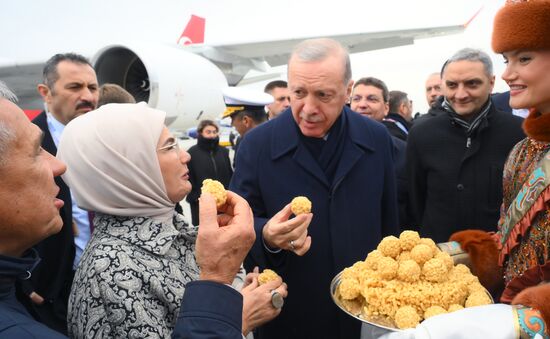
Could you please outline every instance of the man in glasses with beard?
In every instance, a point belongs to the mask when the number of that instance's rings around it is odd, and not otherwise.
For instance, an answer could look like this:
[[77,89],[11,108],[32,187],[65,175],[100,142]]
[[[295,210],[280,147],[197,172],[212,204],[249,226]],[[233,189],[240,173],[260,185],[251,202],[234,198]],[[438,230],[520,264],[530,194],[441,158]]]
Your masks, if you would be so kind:
[[[34,270],[31,278],[23,282],[19,289],[19,299],[36,319],[57,331],[66,334],[67,303],[74,272],[84,249],[91,235],[91,214],[79,208],[75,200],[71,198],[70,190],[59,176],[55,180],[60,189],[58,198],[64,201],[64,205],[60,210],[63,225],[61,231],[41,241],[36,247],[42,260]],[[43,81],[37,88],[45,103],[45,110],[32,121],[44,132],[42,147],[54,156],[57,152],[57,146],[64,128],[71,120],[96,108],[99,95],[96,73],[88,60],[83,56],[71,53],[55,55],[48,60],[43,68]]]

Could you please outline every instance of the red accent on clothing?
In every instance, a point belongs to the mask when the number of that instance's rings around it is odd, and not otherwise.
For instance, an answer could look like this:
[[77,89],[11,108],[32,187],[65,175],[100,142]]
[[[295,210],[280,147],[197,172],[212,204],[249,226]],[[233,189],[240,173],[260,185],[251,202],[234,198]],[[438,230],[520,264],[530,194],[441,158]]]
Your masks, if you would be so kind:
[[501,301],[505,303],[513,303],[513,299],[522,291],[527,288],[539,285],[541,283],[545,282],[550,282],[550,262],[548,262],[544,265],[540,266],[535,266],[527,270],[521,275],[516,277],[509,282],[506,286],[501,298]]
[[506,257],[511,251],[512,249],[520,243],[522,237],[527,231],[531,226],[533,220],[538,213],[544,211],[548,208],[547,203],[550,199],[550,186],[543,190],[537,199],[533,204],[529,210],[517,224],[513,226],[507,241],[500,249],[499,258],[499,265],[502,266]]
[[523,130],[529,137],[538,141],[550,142],[550,114],[542,114],[538,112],[534,109],[530,109],[529,114],[523,123]]

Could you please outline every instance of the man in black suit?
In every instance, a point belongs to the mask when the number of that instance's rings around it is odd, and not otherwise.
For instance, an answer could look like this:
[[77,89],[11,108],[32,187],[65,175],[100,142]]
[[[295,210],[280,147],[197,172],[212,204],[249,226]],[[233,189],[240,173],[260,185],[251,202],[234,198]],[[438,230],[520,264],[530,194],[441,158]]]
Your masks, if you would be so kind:
[[436,242],[447,241],[453,233],[466,229],[479,229],[487,231],[496,231],[500,208],[503,199],[502,180],[503,167],[508,155],[515,144],[525,137],[521,127],[521,119],[497,109],[490,97],[495,80],[491,58],[484,51],[466,48],[458,51],[444,64],[442,71],[442,87],[443,95],[437,99],[435,104],[426,115],[416,121],[410,131],[407,141],[406,163],[409,187],[409,196],[410,226],[419,231],[421,236],[431,238]]
[[[91,222],[89,213],[79,208],[71,197],[70,190],[59,176],[55,180],[60,189],[58,198],[64,201],[64,205],[60,210],[63,226],[60,232],[47,238],[35,246],[42,260],[34,270],[31,278],[23,282],[19,287],[19,299],[39,321],[56,330],[66,334],[67,303],[73,278],[73,274],[85,246],[91,235]],[[68,53],[55,55],[47,61],[43,71],[43,83],[38,85],[38,90],[45,102],[45,110],[32,121],[44,132],[42,147],[54,156],[57,152],[57,145],[64,127],[71,120],[96,108],[99,94],[97,77],[93,68],[87,59],[77,54]]]
[[382,122],[388,129],[391,135],[404,141],[407,141],[408,132],[412,125],[412,111],[413,113],[412,101],[408,99],[407,93],[400,91],[394,91],[389,91],[389,112],[385,119]]
[[407,190],[405,154],[406,156],[406,142],[393,134],[391,127],[395,124],[391,122],[385,123],[384,121],[389,111],[389,91],[386,85],[382,80],[372,77],[362,77],[354,83],[350,102],[350,108],[354,111],[360,114],[385,125],[389,133],[392,137],[394,162],[394,168],[396,172],[397,186],[397,192],[399,207],[399,226],[406,229],[407,221],[407,201],[408,195]]

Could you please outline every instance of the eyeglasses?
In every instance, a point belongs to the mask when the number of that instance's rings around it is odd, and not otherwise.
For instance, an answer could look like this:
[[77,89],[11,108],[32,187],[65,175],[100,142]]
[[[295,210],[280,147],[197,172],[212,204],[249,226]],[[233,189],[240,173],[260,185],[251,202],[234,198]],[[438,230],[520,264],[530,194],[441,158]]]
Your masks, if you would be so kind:
[[174,143],[166,145],[157,149],[157,151],[169,151],[174,150],[179,151],[180,149],[180,148],[179,144],[177,140],[175,140]]

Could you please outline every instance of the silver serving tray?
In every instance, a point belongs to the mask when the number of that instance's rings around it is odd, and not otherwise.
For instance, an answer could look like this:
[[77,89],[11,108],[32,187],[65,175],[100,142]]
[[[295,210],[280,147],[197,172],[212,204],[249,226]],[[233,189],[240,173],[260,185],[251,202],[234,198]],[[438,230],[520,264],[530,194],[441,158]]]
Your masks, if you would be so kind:
[[385,333],[390,332],[402,331],[393,325],[390,320],[388,320],[382,317],[371,317],[368,319],[361,317],[357,314],[354,314],[350,312],[342,305],[340,300],[338,297],[338,287],[341,281],[341,276],[343,272],[339,272],[333,279],[330,285],[330,290],[331,296],[335,304],[343,311],[347,314],[360,321],[365,324],[363,326],[362,332],[368,331],[370,333],[376,333],[381,335]]
[[[343,311],[347,314],[363,323],[361,333],[361,338],[376,338],[386,333],[404,331],[398,328],[389,320],[383,317],[371,317],[366,319],[350,312],[342,305],[340,300],[338,297],[338,287],[341,281],[341,276],[343,272],[339,272],[333,279],[330,285],[330,290],[331,296],[335,304]],[[489,292],[486,289],[486,292],[493,304],[495,302]]]

